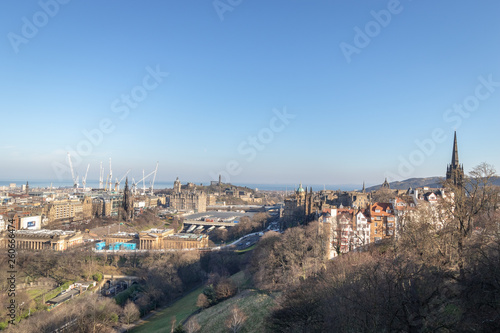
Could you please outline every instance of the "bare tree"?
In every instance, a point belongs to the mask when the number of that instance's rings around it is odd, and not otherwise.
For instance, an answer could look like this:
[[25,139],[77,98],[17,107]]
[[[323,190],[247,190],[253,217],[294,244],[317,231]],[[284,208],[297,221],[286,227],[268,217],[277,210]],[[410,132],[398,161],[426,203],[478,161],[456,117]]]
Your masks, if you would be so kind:
[[234,305],[231,309],[228,317],[226,321],[226,327],[230,329],[231,332],[236,333],[240,331],[244,324],[247,318],[247,317],[243,311],[236,305]]
[[217,300],[220,301],[231,297],[234,296],[237,290],[236,286],[233,281],[228,278],[224,278],[219,280],[215,286],[215,292]]
[[458,262],[460,277],[464,277],[464,240],[471,235],[475,229],[475,223],[478,217],[483,214],[495,210],[498,204],[498,189],[490,183],[495,176],[495,169],[490,165],[486,163],[482,163],[476,166],[464,180],[463,184],[454,184],[449,181],[444,182],[445,189],[450,192],[446,199],[442,202],[448,222],[453,226],[455,233],[458,256]]
[[200,331],[201,327],[195,317],[192,317],[192,318],[188,320],[185,326],[185,329],[187,333],[196,333]]
[[196,305],[197,306],[201,308],[205,308],[209,307],[210,304],[208,299],[206,295],[202,293],[198,296],[197,300]]
[[171,321],[171,333],[174,333],[174,331],[176,327],[176,317],[174,316],[172,316]]
[[138,309],[137,305],[132,302],[129,300],[124,307],[123,312],[123,318],[125,323],[128,324],[135,321],[135,320],[139,319],[140,315],[139,309]]

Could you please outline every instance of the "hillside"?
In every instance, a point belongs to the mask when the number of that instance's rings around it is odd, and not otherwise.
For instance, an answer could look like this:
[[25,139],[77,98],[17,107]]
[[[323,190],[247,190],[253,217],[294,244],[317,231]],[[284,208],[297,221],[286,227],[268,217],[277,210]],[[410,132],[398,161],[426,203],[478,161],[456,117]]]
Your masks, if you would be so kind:
[[226,323],[232,307],[236,305],[247,317],[240,331],[241,333],[248,332],[265,332],[264,322],[265,318],[270,314],[271,309],[275,303],[275,295],[262,292],[253,289],[245,290],[233,297],[216,305],[202,311],[191,318],[197,321],[200,326],[200,332],[210,333],[227,332]]
[[[428,177],[426,178],[412,178],[405,180],[401,181],[397,181],[389,183],[392,190],[393,189],[407,190],[409,187],[413,188],[424,187],[437,188],[441,187],[441,183],[444,179],[444,177]],[[500,177],[494,177],[492,180],[492,184],[497,185],[495,186],[500,186]],[[382,184],[374,186],[365,189],[368,191],[375,191],[379,189]]]
[[[389,182],[391,189],[399,189],[404,190],[409,188],[409,187],[413,188],[422,187],[440,187],[440,182],[444,181],[444,177],[429,177],[425,178],[412,178],[405,180],[401,181]],[[375,191],[380,188],[382,184],[374,186],[365,189],[368,191]]]

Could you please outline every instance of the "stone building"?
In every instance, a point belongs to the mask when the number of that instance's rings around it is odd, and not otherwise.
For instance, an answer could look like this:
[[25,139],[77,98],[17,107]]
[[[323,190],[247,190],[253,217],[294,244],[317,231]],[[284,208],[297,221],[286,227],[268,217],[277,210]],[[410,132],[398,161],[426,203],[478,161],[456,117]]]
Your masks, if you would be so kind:
[[139,235],[137,233],[117,232],[118,233],[110,234],[106,235],[104,238],[106,245],[109,245],[115,243],[134,243],[138,244]]
[[182,234],[174,234],[174,229],[152,229],[150,230],[139,233],[139,249],[144,250],[156,250],[179,249],[183,249],[204,248],[208,247],[208,235]]
[[371,225],[370,226],[370,242],[374,242],[379,241],[386,238],[394,237],[395,233],[396,227],[395,215],[393,207],[391,203],[375,203],[371,205],[369,214],[370,214]]
[[283,214],[285,217],[300,216],[305,216],[311,209],[310,205],[312,197],[312,192],[307,193],[307,189],[302,188],[302,182],[295,192],[295,194],[285,199],[285,206]]
[[301,183],[293,196],[290,196],[285,199],[285,205],[283,213],[283,217],[309,217],[315,214],[319,215],[319,214],[327,209],[334,207],[334,200],[338,197],[330,191],[313,192],[312,187],[304,189]]
[[207,196],[205,192],[196,190],[196,186],[192,183],[188,183],[186,186],[182,186],[178,178],[174,183],[174,188],[173,193],[167,196],[166,200],[166,204],[171,208],[184,211],[205,212],[207,204]]
[[51,202],[45,207],[45,214],[49,220],[50,223],[57,222],[73,221],[77,221],[93,217],[92,216],[93,208],[93,202],[92,198],[85,196],[83,200],[77,199],[73,199],[59,200]]
[[174,229],[149,229],[151,230],[140,232],[139,235],[139,249],[143,250],[152,249],[158,250],[161,249],[165,249],[163,241],[165,237],[174,233]]
[[170,235],[163,239],[163,244],[164,248],[169,249],[183,249],[204,248],[208,248],[208,240],[209,240],[207,235],[185,234],[174,234]]
[[99,216],[117,216],[120,208],[123,206],[123,196],[120,194],[109,194],[105,193],[95,197],[92,200],[92,217]]
[[[44,229],[40,230],[18,230],[14,232],[15,236],[17,250],[23,249],[30,250],[48,250],[63,251],[75,246],[83,243],[83,235],[78,231],[47,230]],[[0,243],[2,248],[8,248],[9,240],[8,233],[6,231],[0,235]]]

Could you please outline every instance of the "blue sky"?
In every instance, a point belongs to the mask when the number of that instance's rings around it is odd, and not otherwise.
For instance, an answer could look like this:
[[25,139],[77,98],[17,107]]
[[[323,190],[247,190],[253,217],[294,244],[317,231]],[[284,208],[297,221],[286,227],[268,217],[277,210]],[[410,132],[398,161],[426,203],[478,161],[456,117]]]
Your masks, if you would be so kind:
[[[107,168],[111,156],[114,178],[128,171],[136,179],[159,163],[157,179],[207,182],[221,172],[232,183],[292,183],[325,184],[381,183],[386,176],[391,180],[443,175],[451,158],[453,131],[458,130],[459,154],[466,171],[483,161],[500,168],[498,149],[500,112],[500,26],[498,1],[308,1],[304,0],[272,1],[84,1],[72,0],[0,1],[0,108],[1,112],[0,179],[72,179],[67,167],[67,151],[72,151],[74,167],[82,175],[90,162],[89,179],[97,179],[100,160]],[[93,143],[83,133],[94,133]]]

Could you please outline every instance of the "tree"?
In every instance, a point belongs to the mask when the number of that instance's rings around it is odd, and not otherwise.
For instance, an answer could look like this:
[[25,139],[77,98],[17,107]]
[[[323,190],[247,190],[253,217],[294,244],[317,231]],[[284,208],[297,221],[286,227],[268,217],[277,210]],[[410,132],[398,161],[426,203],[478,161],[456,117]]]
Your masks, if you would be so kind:
[[233,281],[228,278],[221,278],[223,279],[219,279],[215,286],[215,293],[217,301],[221,301],[225,299],[227,299],[235,295],[237,290],[236,286]]
[[187,322],[185,326],[185,331],[188,333],[196,333],[200,331],[201,327],[195,317],[191,317]]
[[171,321],[171,333],[174,333],[175,332],[177,327],[176,326],[176,321],[177,321],[175,316],[172,316]]
[[230,329],[231,332],[236,333],[240,331],[247,318],[247,317],[243,311],[236,305],[234,305],[231,309],[229,314],[226,320],[226,327]]
[[140,315],[139,309],[138,309],[137,305],[132,302],[129,299],[123,309],[123,318],[125,323],[128,324],[135,321],[135,320],[139,319]]
[[197,299],[196,306],[200,307],[201,308],[208,308],[210,305],[210,303],[207,297],[204,293],[200,293]]
[[449,180],[445,181],[444,186],[448,194],[444,200],[442,206],[445,213],[445,217],[454,230],[458,255],[458,262],[460,277],[464,278],[464,242],[472,233],[475,229],[475,222],[482,214],[494,211],[498,205],[498,189],[491,184],[491,180],[495,177],[495,169],[490,165],[486,163],[482,163],[476,166],[464,180],[463,184],[454,184]]
[[180,324],[171,332],[176,333],[186,333],[186,331],[184,327],[183,328],[182,324]]

